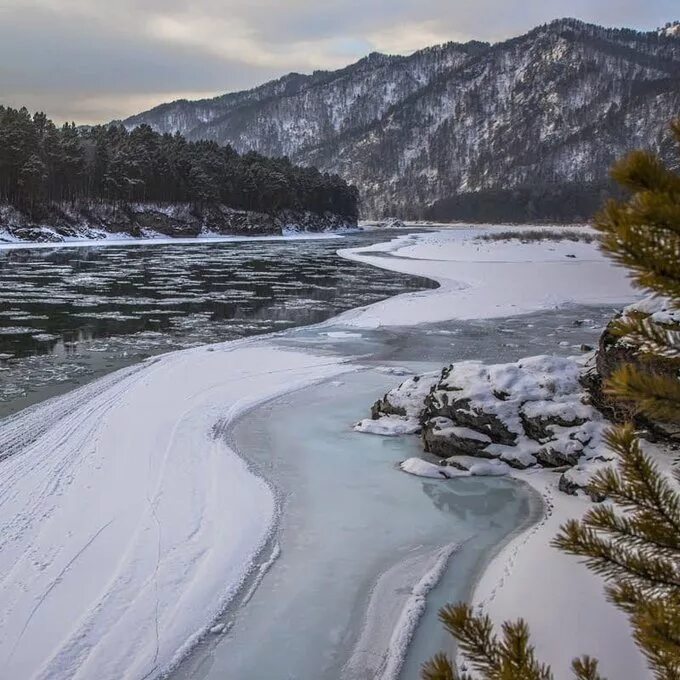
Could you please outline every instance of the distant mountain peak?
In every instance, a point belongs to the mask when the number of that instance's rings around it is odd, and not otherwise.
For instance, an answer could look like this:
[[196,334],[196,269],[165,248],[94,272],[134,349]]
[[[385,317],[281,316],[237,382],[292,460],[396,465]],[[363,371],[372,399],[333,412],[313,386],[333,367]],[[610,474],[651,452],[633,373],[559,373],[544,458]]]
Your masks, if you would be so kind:
[[525,34],[493,45],[476,41],[436,45],[403,57],[374,52],[338,71],[317,71],[310,75],[290,74],[252,89],[202,101],[165,104],[123,121],[128,128],[145,123],[162,132],[180,132],[190,139],[207,139],[231,145],[240,153],[252,149],[269,156],[289,156],[293,161],[337,173],[360,187],[365,215],[419,216],[437,202],[463,192],[496,191],[528,186],[593,185],[607,181],[607,169],[613,160],[634,147],[647,147],[664,152],[667,122],[680,111],[680,41],[660,37],[680,34],[680,24],[670,24],[656,32],[606,28],[567,17],[539,26]]

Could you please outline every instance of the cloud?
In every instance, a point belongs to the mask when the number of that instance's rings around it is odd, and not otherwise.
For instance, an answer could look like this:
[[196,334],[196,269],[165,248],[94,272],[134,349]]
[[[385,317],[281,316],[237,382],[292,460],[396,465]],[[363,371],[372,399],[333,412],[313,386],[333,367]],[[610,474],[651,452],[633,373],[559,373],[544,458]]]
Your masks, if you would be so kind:
[[79,122],[98,122],[126,116],[155,104],[181,97],[196,98],[249,87],[287,72],[338,68],[374,50],[403,54],[428,45],[451,40],[501,40],[559,16],[573,16],[608,25],[624,25],[649,29],[677,17],[676,0],[526,0],[517,3],[504,0],[331,0],[193,0],[52,0],[0,0],[0,103],[43,109],[58,120],[73,119]]

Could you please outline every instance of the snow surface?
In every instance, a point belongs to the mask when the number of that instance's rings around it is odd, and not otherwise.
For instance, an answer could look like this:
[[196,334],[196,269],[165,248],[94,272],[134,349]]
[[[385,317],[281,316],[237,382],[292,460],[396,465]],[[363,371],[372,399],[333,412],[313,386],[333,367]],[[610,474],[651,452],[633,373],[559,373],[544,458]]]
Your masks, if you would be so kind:
[[[170,238],[162,236],[147,238],[140,238],[118,234],[100,239],[94,239],[66,238],[62,241],[54,242],[35,242],[19,241],[0,231],[0,250],[44,249],[86,247],[123,246],[174,245],[180,245],[220,243],[233,243],[253,241],[277,241],[343,239],[341,234],[331,232],[315,233],[308,232],[288,233],[278,236],[240,236],[204,235],[188,238]],[[13,238],[11,242],[2,242],[1,238]]]
[[586,654],[600,659],[600,671],[603,677],[621,680],[643,680],[652,677],[631,638],[630,628],[626,616],[605,600],[603,579],[591,572],[575,558],[550,546],[550,542],[557,534],[560,526],[568,519],[578,519],[593,505],[587,498],[567,495],[556,490],[558,474],[545,470],[533,470],[513,475],[532,485],[543,496],[544,506],[541,521],[506,545],[485,570],[474,592],[473,603],[489,614],[497,626],[504,620],[515,620],[520,616],[527,621],[539,659],[552,665],[556,680],[571,680],[570,664],[573,658]]
[[639,297],[633,290],[624,270],[613,265],[598,250],[595,244],[568,241],[552,242],[489,241],[476,238],[490,230],[477,227],[444,230],[419,234],[401,235],[391,241],[364,248],[345,249],[338,252],[349,259],[404,273],[423,276],[436,280],[440,285],[439,289],[401,295],[371,306],[349,311],[339,317],[338,321],[347,325],[363,328],[410,325],[439,322],[455,319],[482,319],[529,313],[571,303],[616,305]]
[[260,401],[347,370],[338,359],[275,349],[252,340],[174,353],[116,373],[1,422],[0,451],[7,456],[0,467],[0,673],[7,678],[67,678],[136,679],[155,676],[172,666],[216,617],[241,584],[270,530],[276,507],[270,489],[226,445],[219,433],[241,412]]
[[[572,302],[597,304],[629,302],[641,297],[633,291],[624,271],[613,266],[599,254],[594,245],[544,241],[531,243],[474,240],[483,230],[465,229],[403,235],[387,244],[339,252],[347,258],[402,272],[434,278],[442,285],[439,289],[398,296],[362,309],[350,311],[339,318],[350,327],[400,326],[454,319],[490,318],[525,313]],[[592,504],[587,498],[570,496],[556,490],[559,474],[541,469],[510,473],[534,487],[543,495],[544,505],[540,521],[503,546],[481,576],[473,594],[473,602],[487,611],[498,628],[505,620],[523,617],[529,623],[539,659],[551,664],[556,680],[571,680],[570,661],[576,656],[587,653],[600,658],[602,676],[624,680],[641,680],[652,677],[632,639],[626,617],[606,600],[603,580],[574,559],[549,545],[564,520],[580,517]],[[415,457],[401,463],[402,469],[413,474],[441,478],[442,468]],[[454,470],[446,467],[446,475],[454,476]],[[566,254],[577,254],[576,258],[566,258]],[[398,257],[384,257],[385,252]]]

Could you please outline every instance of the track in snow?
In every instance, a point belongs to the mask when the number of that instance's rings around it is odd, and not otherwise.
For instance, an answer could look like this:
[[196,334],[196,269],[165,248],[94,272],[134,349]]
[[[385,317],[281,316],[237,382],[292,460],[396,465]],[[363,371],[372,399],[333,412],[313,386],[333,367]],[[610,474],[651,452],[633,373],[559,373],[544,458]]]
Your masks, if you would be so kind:
[[253,404],[348,369],[336,360],[276,349],[254,340],[170,354],[118,372],[0,422],[0,626],[0,664],[4,678],[63,678],[136,679],[156,676],[171,667],[205,629],[239,587],[270,530],[275,508],[271,490],[224,443],[215,424],[224,425]]

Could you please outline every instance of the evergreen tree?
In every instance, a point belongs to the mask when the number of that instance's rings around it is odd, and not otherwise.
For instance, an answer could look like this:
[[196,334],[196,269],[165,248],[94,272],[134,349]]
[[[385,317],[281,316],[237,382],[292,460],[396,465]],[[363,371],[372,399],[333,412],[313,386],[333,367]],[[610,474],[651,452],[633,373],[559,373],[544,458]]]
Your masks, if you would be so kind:
[[281,210],[329,211],[351,218],[357,218],[358,191],[336,175],[321,174],[317,169],[295,167],[287,158],[271,159],[254,152],[240,156],[229,146],[222,147],[211,141],[188,142],[180,135],[158,134],[145,124],[129,132],[122,126],[98,126],[81,130],[71,123],[58,128],[41,112],[31,117],[25,108],[17,110],[0,106],[0,200],[32,213],[53,203],[87,204],[93,201],[108,201],[118,204],[149,201],[191,203],[196,211],[220,203],[232,208],[274,213]]
[[[605,578],[608,599],[629,616],[634,639],[657,680],[680,680],[680,472],[664,473],[642,449],[632,422],[612,428],[605,437],[610,449],[617,455],[617,466],[598,472],[590,482],[589,493],[610,499],[608,503],[592,507],[580,521],[572,520],[563,526],[553,544],[564,551],[582,558],[587,566]],[[635,284],[665,298],[680,317],[680,174],[664,166],[652,153],[637,151],[615,165],[611,175],[631,194],[625,202],[610,201],[596,219],[596,226],[602,235],[602,249],[616,261],[630,269]],[[676,428],[680,423],[680,323],[670,315],[658,318],[640,312],[615,323],[615,332],[635,349],[642,362],[622,365],[611,377],[606,387],[611,395],[632,405],[634,413]],[[553,680],[551,669],[536,659],[525,622],[505,623],[499,640],[487,615],[475,616],[469,606],[462,604],[443,608],[439,616],[475,672],[486,680]],[[444,655],[438,655],[423,668],[423,680],[468,680],[473,677],[466,672],[458,672]],[[596,660],[584,657],[572,662],[573,676],[579,680],[599,680]],[[670,126],[680,151],[680,120]]]

